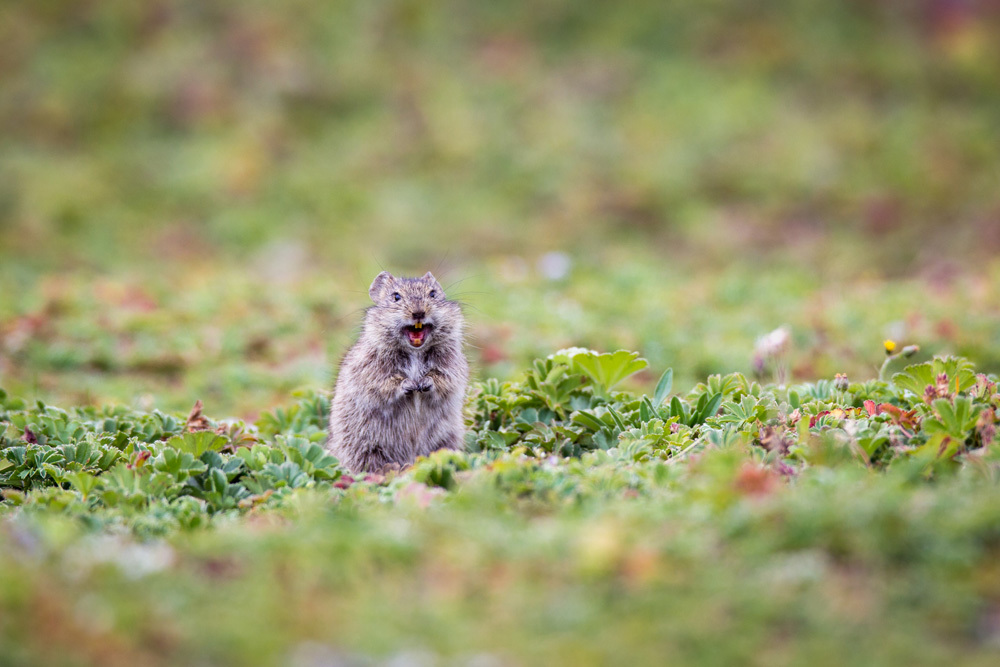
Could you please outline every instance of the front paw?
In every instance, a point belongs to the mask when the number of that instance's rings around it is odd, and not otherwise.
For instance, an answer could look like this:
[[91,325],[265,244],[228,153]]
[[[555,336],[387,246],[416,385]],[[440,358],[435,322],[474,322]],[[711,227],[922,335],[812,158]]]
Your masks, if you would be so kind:
[[425,393],[431,390],[433,385],[432,381],[426,376],[417,380],[406,379],[400,386],[405,395],[409,396],[415,392]]

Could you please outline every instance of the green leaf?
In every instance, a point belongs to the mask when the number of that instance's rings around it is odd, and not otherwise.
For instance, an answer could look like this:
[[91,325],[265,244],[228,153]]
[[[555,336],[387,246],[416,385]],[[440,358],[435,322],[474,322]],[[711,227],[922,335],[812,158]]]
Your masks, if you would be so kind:
[[572,357],[572,363],[604,390],[608,390],[627,377],[647,367],[649,362],[639,357],[638,353],[624,350],[620,350],[613,353],[598,354],[591,352],[578,354]]
[[82,471],[64,474],[64,479],[86,499],[92,490],[98,486],[99,480],[95,475]]
[[930,438],[926,443],[911,453],[913,457],[929,463],[933,463],[938,461],[949,460],[957,453],[962,442],[944,433],[938,433]]
[[49,463],[43,463],[42,467],[51,478],[57,483],[61,483],[65,481],[65,477],[66,471],[63,469]]
[[612,408],[609,405],[608,410],[608,414],[610,414],[619,430],[623,431],[627,428],[622,415]]
[[790,390],[788,393],[788,399],[790,406],[794,409],[798,409],[801,405],[801,401],[800,396],[798,392],[794,390]]
[[581,411],[573,414],[572,422],[579,424],[593,431],[599,431],[607,426],[604,422],[592,413],[588,411]]
[[171,447],[165,447],[152,463],[155,470],[168,474],[179,482],[183,482],[190,476],[203,473],[207,468],[205,463],[197,459],[189,452],[181,452]]
[[694,420],[695,423],[703,423],[710,417],[715,415],[718,411],[723,398],[723,393],[716,393],[706,400],[704,405],[701,405],[701,401],[699,401],[700,408]]
[[197,458],[207,451],[218,451],[227,445],[228,441],[223,437],[211,431],[197,431],[199,432],[187,433],[173,437],[167,441],[166,446],[172,447],[181,452],[186,452]]
[[654,391],[653,401],[655,406],[660,406],[669,394],[672,388],[673,378],[673,368],[668,368],[662,375],[658,382]]
[[310,482],[309,476],[295,463],[291,461],[287,461],[279,465],[267,464],[264,469],[263,474],[270,480],[274,488],[290,487],[293,488],[305,486]]
[[982,406],[973,406],[972,399],[966,396],[955,397],[954,403],[948,399],[940,398],[933,401],[932,406],[935,415],[925,418],[922,428],[929,434],[944,433],[964,442],[975,426],[978,416],[982,410]]
[[942,374],[947,375],[947,384],[949,391],[954,391],[957,387],[959,391],[965,391],[976,385],[976,380],[974,366],[968,360],[956,357],[937,357],[930,361],[908,366],[901,372],[892,375],[892,384],[899,388],[921,397],[928,385],[934,386],[937,382],[937,377]]
[[617,446],[617,437],[613,436],[606,430],[602,430],[595,433],[593,437],[594,443],[602,450],[607,450]]
[[688,414],[688,407],[686,403],[681,400],[678,396],[674,396],[671,401],[670,406],[670,417],[679,419],[682,422],[686,422]]

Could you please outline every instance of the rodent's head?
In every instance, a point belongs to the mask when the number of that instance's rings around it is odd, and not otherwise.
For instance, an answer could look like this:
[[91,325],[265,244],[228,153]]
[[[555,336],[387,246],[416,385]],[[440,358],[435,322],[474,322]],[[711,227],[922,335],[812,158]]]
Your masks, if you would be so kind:
[[462,320],[460,306],[455,302],[447,300],[442,287],[430,272],[419,278],[398,278],[383,270],[374,280],[369,290],[369,294],[376,306],[369,310],[369,317],[375,320],[387,334],[405,348],[421,348],[460,333]]

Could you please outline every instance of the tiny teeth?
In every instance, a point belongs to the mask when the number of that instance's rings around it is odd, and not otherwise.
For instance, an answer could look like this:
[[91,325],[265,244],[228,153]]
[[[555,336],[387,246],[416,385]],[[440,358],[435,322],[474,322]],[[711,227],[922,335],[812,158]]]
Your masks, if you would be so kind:
[[423,325],[421,322],[417,322],[414,326],[415,329],[419,330],[421,329]]

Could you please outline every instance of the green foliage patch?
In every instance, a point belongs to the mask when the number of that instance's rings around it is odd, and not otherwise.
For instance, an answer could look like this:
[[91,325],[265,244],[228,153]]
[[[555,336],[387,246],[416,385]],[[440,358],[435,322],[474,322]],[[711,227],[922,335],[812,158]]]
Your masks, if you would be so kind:
[[[685,394],[670,395],[672,371],[664,372],[652,396],[614,390],[615,385],[648,365],[635,353],[624,351],[604,354],[573,347],[535,362],[520,381],[489,380],[473,385],[465,452],[441,453],[416,463],[410,472],[390,479],[375,474],[356,481],[323,449],[328,399],[319,393],[304,393],[295,404],[263,414],[255,423],[210,421],[197,412],[186,420],[156,411],[144,412],[119,407],[59,409],[39,402],[30,406],[3,393],[0,416],[0,480],[7,506],[18,505],[24,513],[56,511],[78,517],[94,526],[116,525],[158,533],[210,523],[213,519],[281,506],[300,489],[342,491],[355,483],[372,487],[372,492],[391,500],[409,477],[428,486],[454,490],[465,477],[492,476],[517,498],[535,494],[548,501],[604,497],[627,490],[642,493],[664,476],[663,467],[711,450],[739,451],[750,460],[791,479],[809,467],[851,464],[879,470],[899,465],[929,478],[952,472],[980,456],[994,441],[1000,404],[995,378],[977,373],[967,360],[948,357],[910,366],[887,381],[835,385],[828,381],[789,386],[762,385],[738,373],[711,377]],[[591,486],[595,476],[604,477],[606,484]]]

